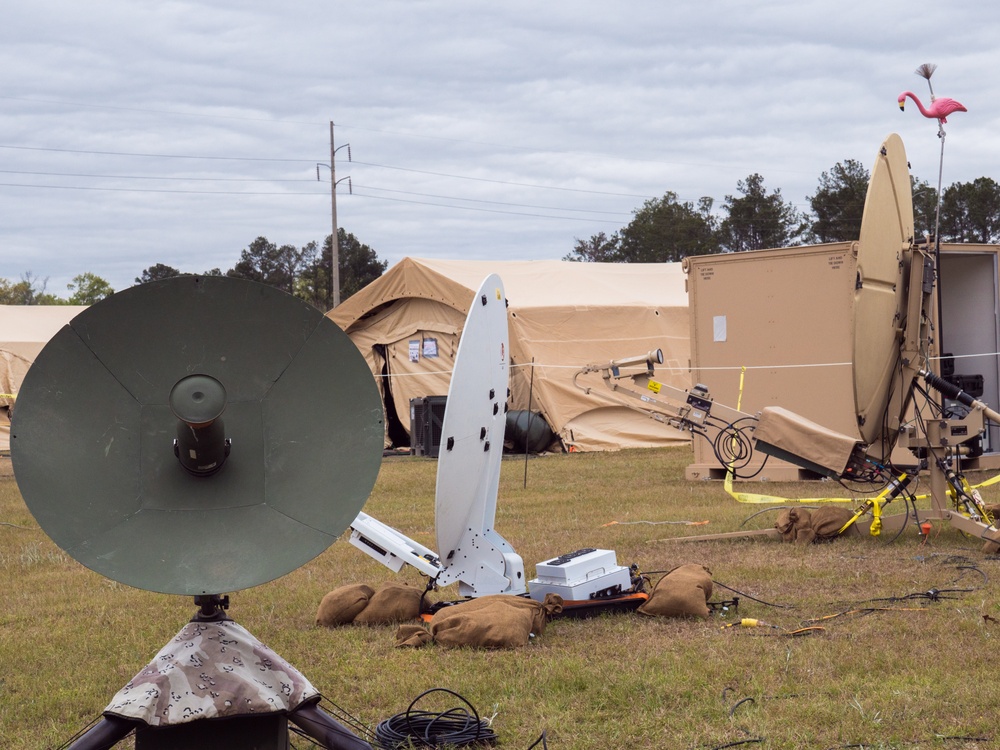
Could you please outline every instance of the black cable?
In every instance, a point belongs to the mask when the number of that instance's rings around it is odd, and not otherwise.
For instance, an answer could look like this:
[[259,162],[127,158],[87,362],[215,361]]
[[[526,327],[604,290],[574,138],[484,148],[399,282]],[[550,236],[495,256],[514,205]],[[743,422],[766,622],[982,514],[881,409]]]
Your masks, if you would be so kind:
[[536,747],[541,743],[542,750],[547,750],[546,731],[543,731],[537,740],[531,745],[526,750],[531,750]]
[[[499,741],[487,720],[481,719],[473,706],[461,695],[445,688],[432,688],[418,695],[410,704],[406,711],[395,715],[377,725],[375,729],[375,746],[383,750],[422,748],[468,747],[475,745],[495,745]],[[444,692],[461,700],[469,710],[461,706],[441,712],[414,710],[415,705],[426,696],[436,692]],[[544,733],[541,739],[544,746]]]
[[915,521],[919,523],[919,518],[916,506],[916,498],[911,492],[906,492],[903,497],[903,505],[905,510],[903,523],[899,527],[895,535],[884,544],[891,544],[897,541],[902,535],[908,527],[910,514],[910,502],[913,506],[913,514]]
[[[756,417],[745,417],[727,424],[709,415],[709,420],[718,431],[714,439],[709,439],[707,435],[699,433],[709,441],[716,459],[719,463],[733,473],[734,477],[745,480],[754,478],[763,471],[768,459],[767,454],[759,468],[751,474],[741,474],[739,470],[748,465],[753,459],[754,454],[752,438],[748,436],[747,431],[752,431],[757,421]],[[753,424],[740,426],[745,421]]]
[[755,700],[751,697],[745,697],[738,701],[730,708],[729,713],[730,719],[737,709],[742,705],[750,703],[755,703]]
[[[969,741],[978,742],[989,742],[993,738],[987,737],[965,736],[951,736],[936,734],[933,739],[923,740],[918,739],[910,740],[902,740],[903,744],[917,745],[921,744],[930,743],[934,741],[947,741],[951,740],[967,742]],[[824,749],[827,750],[851,750],[856,748],[862,750],[874,746],[872,742],[863,743],[853,743],[834,746]]]
[[437,576],[431,578],[427,576],[428,580],[425,589],[421,594],[418,607],[418,612],[423,615],[431,610],[425,608],[425,600],[427,595],[436,588]]
[[[357,736],[362,738],[370,743],[374,740],[375,735],[371,728],[345,709],[324,695],[321,695],[317,706],[351,731]],[[290,722],[288,730],[306,739],[310,739],[303,731]]]
[[716,457],[726,466],[731,466],[735,469],[742,468],[753,458],[753,447],[749,438],[744,435],[743,430],[735,423],[731,423],[724,426],[717,434],[713,442],[713,446]]
[[766,606],[783,609],[795,609],[796,607],[792,605],[777,604],[765,601],[728,586],[714,579],[713,580],[713,584],[721,587],[748,599],[762,604]]
[[959,599],[960,597],[947,595],[954,593],[970,593],[976,590],[971,588],[957,589],[940,589],[932,588],[924,592],[917,592],[901,596],[892,597],[874,598],[866,600],[860,603],[889,602],[897,602],[917,600],[926,600],[936,602],[945,599]]
[[879,494],[891,483],[898,472],[888,473],[885,466],[881,463],[867,458],[865,462],[868,467],[862,476],[854,477],[849,480],[842,477],[835,479],[839,484],[853,494]]
[[[986,573],[976,566],[974,565],[961,565],[956,567],[959,570],[972,570],[978,573],[982,576],[983,580],[983,585],[985,585],[989,582],[989,578]],[[960,576],[955,582],[961,578]]]
[[710,750],[723,750],[726,748],[730,748],[748,744],[760,744],[764,742],[764,738],[758,738],[749,738],[728,743],[721,745],[713,746]]

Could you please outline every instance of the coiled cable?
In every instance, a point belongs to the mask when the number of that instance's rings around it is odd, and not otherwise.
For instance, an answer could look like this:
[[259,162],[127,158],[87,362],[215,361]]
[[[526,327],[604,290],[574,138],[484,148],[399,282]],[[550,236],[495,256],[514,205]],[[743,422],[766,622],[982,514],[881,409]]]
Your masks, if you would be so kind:
[[[467,747],[477,745],[497,745],[497,737],[488,720],[481,718],[475,708],[461,695],[445,688],[432,688],[418,695],[411,703],[405,712],[395,715],[379,723],[375,729],[375,745],[382,750],[394,750],[398,748],[426,748]],[[415,709],[416,704],[426,696],[436,692],[446,693],[460,699],[465,707],[460,706],[440,712]]]

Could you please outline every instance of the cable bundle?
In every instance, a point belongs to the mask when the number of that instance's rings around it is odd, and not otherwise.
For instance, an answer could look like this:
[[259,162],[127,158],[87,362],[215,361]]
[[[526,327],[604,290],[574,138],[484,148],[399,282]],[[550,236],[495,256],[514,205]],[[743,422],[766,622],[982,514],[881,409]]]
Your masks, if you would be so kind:
[[[488,720],[480,718],[474,707],[463,696],[444,688],[433,688],[422,693],[415,698],[404,713],[397,714],[378,724],[375,730],[375,746],[384,750],[394,750],[398,748],[424,748],[467,747],[477,745],[496,745],[498,740]],[[441,712],[415,710],[416,704],[424,697],[435,692],[444,692],[456,697],[464,703],[467,708],[460,706]]]

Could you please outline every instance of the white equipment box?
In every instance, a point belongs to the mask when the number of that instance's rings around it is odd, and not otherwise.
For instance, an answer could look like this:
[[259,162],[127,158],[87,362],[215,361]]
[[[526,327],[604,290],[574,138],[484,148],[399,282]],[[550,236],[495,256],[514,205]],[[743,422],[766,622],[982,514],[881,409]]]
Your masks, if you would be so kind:
[[628,592],[632,586],[629,568],[618,566],[614,550],[585,548],[536,564],[536,578],[528,582],[529,595],[532,599],[543,601],[546,594],[555,592],[565,600],[575,601],[596,599]]

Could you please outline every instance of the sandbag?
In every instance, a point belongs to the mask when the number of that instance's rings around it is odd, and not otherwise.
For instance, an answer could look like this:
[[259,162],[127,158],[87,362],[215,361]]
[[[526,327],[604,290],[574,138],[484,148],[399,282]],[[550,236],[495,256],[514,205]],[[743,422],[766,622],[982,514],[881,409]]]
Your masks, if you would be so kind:
[[[823,506],[812,513],[812,520],[811,524],[814,531],[816,541],[824,541],[832,539],[840,535],[840,530],[855,514],[846,507],[828,506]],[[856,524],[852,524],[843,534],[843,536],[856,536],[861,533]]]
[[434,641],[447,648],[468,647],[492,649],[511,648],[527,645],[532,634],[541,636],[550,617],[562,611],[562,598],[554,594],[548,594],[543,604],[524,597],[500,594],[478,598],[439,610],[430,620],[430,633]]
[[423,590],[405,584],[390,581],[382,584],[371,597],[367,605],[354,619],[354,623],[370,625],[398,623],[418,618],[420,614],[420,606]]
[[424,626],[416,624],[401,624],[397,630],[395,635],[397,648],[404,647],[419,647],[432,642],[432,637],[430,633]]
[[811,528],[811,512],[806,508],[794,508],[785,509],[780,512],[775,522],[775,527],[781,534],[783,542],[796,543],[804,543],[813,539],[809,532]]
[[[830,540],[838,537],[841,528],[854,516],[852,511],[843,507],[825,505],[812,512],[803,508],[792,508],[781,511],[775,522],[775,528],[781,533],[783,541],[804,544]],[[843,534],[856,536],[860,533],[856,525],[852,524]]]
[[351,623],[355,618],[368,604],[370,599],[374,593],[374,589],[365,584],[350,584],[340,587],[326,594],[321,601],[316,616],[316,624],[321,626],[332,627]]
[[638,608],[638,612],[648,616],[671,617],[693,616],[707,618],[709,614],[708,601],[712,594],[713,587],[711,573],[707,567],[697,564],[685,564],[672,569],[657,582],[648,600]]

